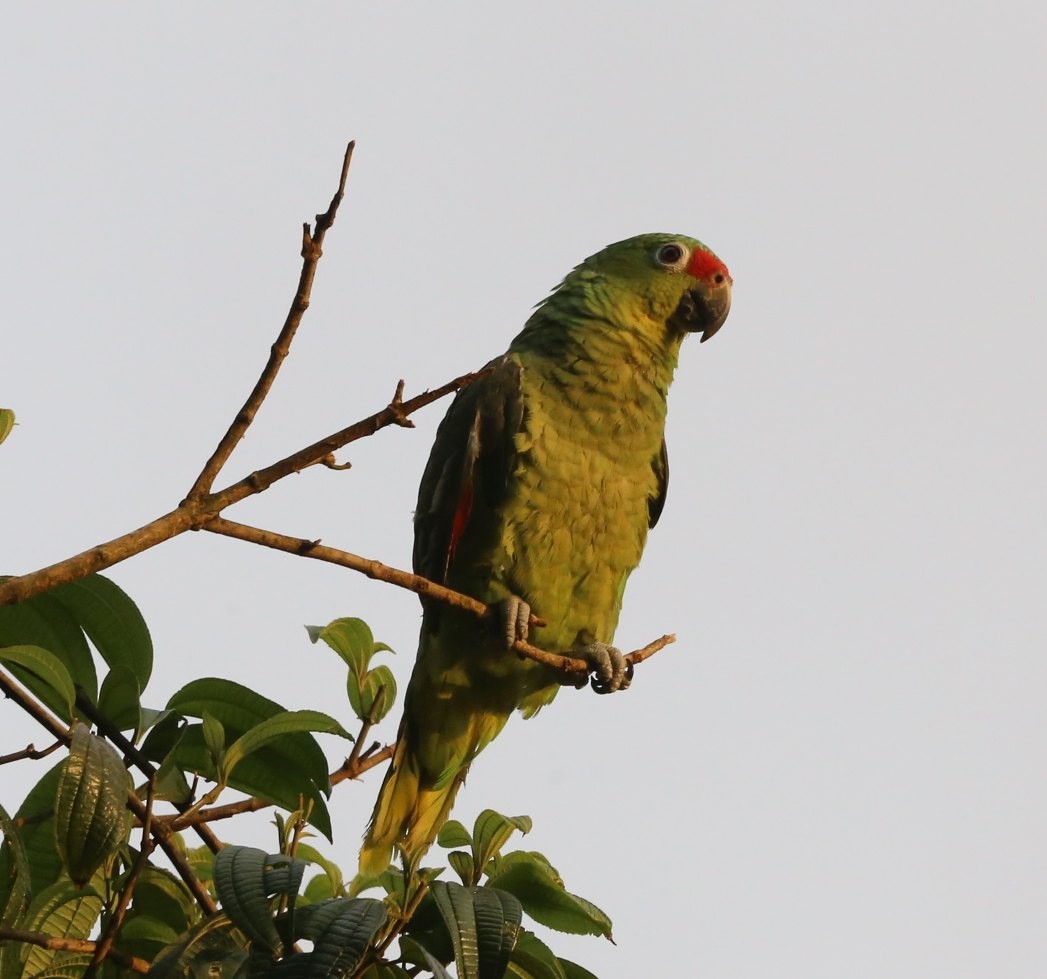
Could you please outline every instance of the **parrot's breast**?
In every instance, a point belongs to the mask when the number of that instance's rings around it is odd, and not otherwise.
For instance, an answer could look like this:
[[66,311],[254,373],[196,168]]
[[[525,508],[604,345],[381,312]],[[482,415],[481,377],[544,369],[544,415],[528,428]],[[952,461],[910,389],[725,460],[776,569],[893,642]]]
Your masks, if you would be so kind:
[[639,562],[648,532],[649,501],[660,492],[653,463],[660,453],[665,421],[665,399],[659,388],[626,365],[604,366],[576,363],[569,369],[530,372],[525,362],[522,380],[525,404],[523,429],[515,436],[516,462],[502,516],[501,555],[494,572],[511,592],[528,601],[548,626],[535,631],[534,642],[551,651],[567,651],[578,643],[613,641],[626,580]]

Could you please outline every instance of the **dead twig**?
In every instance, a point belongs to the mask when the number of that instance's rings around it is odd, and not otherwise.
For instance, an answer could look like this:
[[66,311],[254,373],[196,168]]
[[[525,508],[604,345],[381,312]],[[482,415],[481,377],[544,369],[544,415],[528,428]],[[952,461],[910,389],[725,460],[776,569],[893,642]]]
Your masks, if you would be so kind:
[[248,429],[273,384],[310,302],[311,291],[326,232],[333,224],[344,193],[355,142],[351,141],[346,148],[337,189],[326,212],[316,216],[315,230],[311,233],[309,223],[303,224],[303,239],[301,252],[303,263],[297,290],[280,333],[272,346],[269,359],[249,396],[187,494],[187,499],[200,499],[209,493],[217,476]]
[[62,746],[63,742],[58,740],[48,747],[44,749],[36,749],[33,744],[28,745],[25,749],[5,755],[0,755],[0,765],[7,764],[18,760],[29,759],[37,760],[46,757],[58,748]]

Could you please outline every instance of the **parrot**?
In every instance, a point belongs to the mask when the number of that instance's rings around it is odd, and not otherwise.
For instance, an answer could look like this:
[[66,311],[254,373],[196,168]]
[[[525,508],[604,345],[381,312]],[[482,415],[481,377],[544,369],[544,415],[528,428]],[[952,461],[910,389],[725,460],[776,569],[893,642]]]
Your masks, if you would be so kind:
[[504,355],[491,360],[477,380],[460,390],[439,426],[421,481],[414,518],[414,572],[487,604],[492,615],[485,619],[424,597],[418,653],[406,693],[398,739],[360,851],[360,874],[374,877],[386,869],[397,846],[407,867],[416,867],[445,822],[472,761],[496,737],[516,709],[528,718],[553,700],[561,685],[572,682],[563,672],[510,651],[516,638],[587,661],[598,693],[627,688],[632,668],[613,643],[625,587],[665,503],[669,467],[664,438],[668,393],[684,337],[698,332],[703,343],[721,328],[730,310],[732,279],[725,264],[706,246],[690,236],[642,234],[610,245],[583,261],[538,305]]

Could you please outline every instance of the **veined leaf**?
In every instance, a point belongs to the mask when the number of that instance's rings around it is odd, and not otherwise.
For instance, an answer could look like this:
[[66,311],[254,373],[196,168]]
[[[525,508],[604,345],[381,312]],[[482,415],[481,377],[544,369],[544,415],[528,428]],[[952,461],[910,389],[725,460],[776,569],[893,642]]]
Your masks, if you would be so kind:
[[507,817],[491,809],[485,809],[478,816],[475,822],[473,833],[473,857],[478,870],[483,871],[491,859],[499,854],[502,847],[517,829],[524,834],[529,833],[533,825],[531,818],[527,816]]
[[460,821],[453,819],[446,822],[438,833],[437,841],[440,846],[449,849],[472,845],[472,837]]
[[187,975],[220,979],[232,979],[240,974],[247,961],[249,953],[238,940],[234,926],[222,916],[214,916],[200,922],[173,944],[164,949],[153,961],[148,976],[152,979],[182,979]]
[[564,933],[600,935],[611,939],[612,924],[608,916],[600,909],[586,900],[568,892],[553,868],[541,854],[522,851],[515,851],[500,858],[487,870],[489,883],[516,896],[529,916],[540,923]]
[[67,668],[60,658],[46,649],[35,645],[15,645],[0,648],[0,662],[21,666],[28,670],[57,694],[64,709],[60,716],[67,721],[73,719],[76,694],[72,678]]
[[0,828],[3,834],[3,840],[0,846],[0,925],[7,927],[16,927],[28,905],[31,881],[31,872],[28,858],[22,838],[6,810],[0,805]]
[[120,731],[128,731],[137,732],[142,725],[142,712],[140,704],[141,689],[139,679],[131,669],[122,665],[113,666],[103,679],[98,699],[98,710]]
[[293,733],[310,732],[334,734],[350,741],[354,740],[352,735],[334,718],[322,712],[311,710],[282,711],[254,726],[232,744],[224,754],[223,767],[227,777],[246,756],[274,741]]
[[282,942],[275,925],[269,902],[270,892],[266,885],[266,868],[273,860],[281,858],[269,855],[257,848],[240,846],[226,846],[215,855],[214,882],[223,909],[233,923],[253,942],[274,953],[282,950]]
[[299,909],[296,937],[313,942],[313,951],[289,957],[272,969],[272,977],[287,976],[330,977],[351,975],[362,961],[375,934],[388,918],[383,902],[362,898],[335,898],[322,903]]
[[530,932],[522,930],[516,948],[512,951],[507,974],[522,979],[567,979],[560,961],[546,945]]
[[[330,785],[326,758],[314,738],[309,733],[287,733],[239,761],[229,783],[232,787],[253,795],[259,795],[290,811],[299,809],[301,797],[313,803],[309,822],[330,839],[332,834],[329,814],[321,793],[329,793]],[[236,740],[254,727],[284,711],[282,706],[237,683],[215,678],[206,678],[187,684],[169,700],[168,709],[177,714],[201,717],[205,710],[222,723],[228,740]],[[143,751],[154,761],[163,763],[162,770],[176,767],[216,781],[218,775],[208,756],[200,726],[192,725],[181,730],[169,719],[152,730],[143,743]]]
[[77,724],[73,731],[69,754],[59,781],[55,807],[55,830],[58,849],[70,878],[79,885],[85,884],[109,856],[128,839],[133,818],[127,807],[128,792],[131,787],[130,779],[120,757],[107,741],[92,734],[84,724]]
[[[25,930],[63,938],[88,938],[101,911],[102,901],[98,889],[106,886],[100,873],[93,878],[91,887],[81,888],[67,880],[56,882],[35,896],[25,916],[23,926]],[[52,974],[47,970],[70,954],[29,945],[24,951],[21,970],[6,974],[4,978],[41,976]]]
[[[0,607],[0,646],[31,645],[42,647],[58,657],[66,667],[73,681],[93,700],[97,692],[97,678],[91,652],[84,634],[77,621],[67,608],[48,592],[19,603]],[[14,672],[50,707],[60,713],[59,703],[52,689],[17,667]]]
[[123,666],[129,669],[138,681],[140,691],[144,690],[151,675],[153,656],[153,647],[148,628],[138,608],[126,593],[107,577],[95,574],[51,589],[48,594],[63,604],[69,610],[110,668]]
[[443,918],[453,944],[458,975],[459,979],[480,979],[479,949],[473,895],[470,888],[452,882],[434,881],[430,886],[430,891]]
[[376,723],[385,717],[395,702],[397,689],[395,679],[390,668],[384,665],[379,665],[361,676],[351,670],[347,679],[347,692],[353,711],[360,720]]
[[375,642],[370,626],[360,618],[348,617],[334,620],[325,627],[306,626],[311,642],[322,641],[335,651],[358,677],[363,676],[367,671],[371,657],[378,651],[394,651],[384,643]]
[[57,849],[55,834],[54,809],[58,786],[65,764],[64,760],[55,765],[42,776],[23,801],[14,817],[20,826],[19,833],[28,857],[31,871],[31,891],[35,895],[57,880],[62,873],[62,862]]
[[479,979],[503,979],[511,953],[519,936],[522,917],[522,908],[519,901],[511,895],[492,887],[473,887],[472,891],[479,949]]

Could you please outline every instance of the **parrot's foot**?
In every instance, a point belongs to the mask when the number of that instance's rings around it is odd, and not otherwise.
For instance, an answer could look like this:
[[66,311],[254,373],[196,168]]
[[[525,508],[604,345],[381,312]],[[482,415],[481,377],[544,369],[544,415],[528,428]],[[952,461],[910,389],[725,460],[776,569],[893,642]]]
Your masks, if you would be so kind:
[[633,675],[633,665],[617,647],[601,642],[594,642],[575,648],[571,653],[589,662],[592,673],[591,684],[593,690],[600,694],[607,694],[626,689],[630,686]]
[[529,625],[531,614],[531,608],[528,603],[516,596],[511,596],[494,606],[500,635],[504,640],[507,648],[511,648],[516,640],[527,640],[529,633]]

